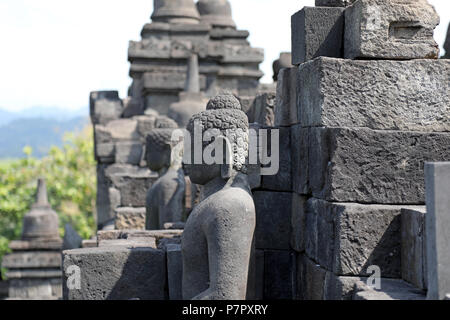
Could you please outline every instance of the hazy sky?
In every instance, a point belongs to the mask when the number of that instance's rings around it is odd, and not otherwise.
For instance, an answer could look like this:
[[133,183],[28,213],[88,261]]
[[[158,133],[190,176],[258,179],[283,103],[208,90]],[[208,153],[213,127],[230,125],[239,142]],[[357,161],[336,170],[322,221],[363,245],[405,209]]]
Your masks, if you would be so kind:
[[[76,1],[60,0],[0,0],[0,38],[2,45],[0,52],[0,108],[18,110],[35,106],[61,107],[73,109],[77,109],[87,105],[89,92],[94,90],[117,89],[123,98],[130,82],[128,75],[127,49],[129,40],[139,40],[142,26],[149,21],[153,9],[152,0],[80,0]],[[290,51],[290,16],[304,6],[312,6],[315,0],[231,0],[234,18],[239,28],[249,30],[251,34],[250,39],[252,46],[264,48],[267,56],[262,68],[266,75],[262,81],[270,83],[272,74],[272,63],[282,51]],[[442,47],[450,18],[450,0],[429,0],[437,9],[441,17],[441,24],[435,32],[435,37]]]

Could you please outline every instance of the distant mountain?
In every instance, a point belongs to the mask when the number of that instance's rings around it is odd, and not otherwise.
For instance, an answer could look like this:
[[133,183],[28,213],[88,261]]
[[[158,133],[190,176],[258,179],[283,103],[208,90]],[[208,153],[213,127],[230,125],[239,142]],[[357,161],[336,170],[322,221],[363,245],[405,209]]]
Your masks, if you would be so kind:
[[73,118],[69,120],[61,120],[41,118],[25,118],[13,120],[7,124],[0,126],[0,158],[20,158],[24,157],[23,150],[24,146],[29,146],[33,148],[33,156],[38,157],[45,156],[53,145],[58,146],[62,146],[64,133],[82,130],[89,122],[89,118],[86,116]]
[[0,108],[0,127],[13,121],[19,119],[26,119],[35,118],[52,119],[60,121],[67,121],[74,118],[81,117],[88,117],[89,113],[88,106],[77,110],[73,110],[55,107],[33,107],[31,108],[15,112],[4,110]]

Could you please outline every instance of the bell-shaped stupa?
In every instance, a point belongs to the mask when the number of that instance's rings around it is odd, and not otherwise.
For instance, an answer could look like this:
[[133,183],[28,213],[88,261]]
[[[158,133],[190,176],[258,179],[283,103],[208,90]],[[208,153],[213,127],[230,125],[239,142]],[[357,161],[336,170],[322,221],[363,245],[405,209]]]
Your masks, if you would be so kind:
[[236,28],[236,25],[232,17],[232,11],[231,6],[228,0],[199,0],[197,3],[198,12],[200,13],[202,22],[212,25],[213,27],[226,28]]
[[194,3],[193,0],[154,0],[154,11],[151,18],[152,18],[153,22],[175,23],[186,24],[198,24],[200,20],[200,16]]
[[55,211],[53,211],[48,201],[47,194],[46,183],[44,179],[39,179],[36,197],[36,203],[32,205],[31,211],[24,216],[24,223],[23,227],[22,240],[45,240],[60,239],[58,226],[59,228],[58,216]]
[[200,90],[198,55],[194,53],[189,58],[186,84],[185,86],[185,90],[179,94],[179,100],[181,101],[172,104],[169,109],[168,116],[176,121],[180,128],[185,128],[192,116],[206,109],[207,99]]

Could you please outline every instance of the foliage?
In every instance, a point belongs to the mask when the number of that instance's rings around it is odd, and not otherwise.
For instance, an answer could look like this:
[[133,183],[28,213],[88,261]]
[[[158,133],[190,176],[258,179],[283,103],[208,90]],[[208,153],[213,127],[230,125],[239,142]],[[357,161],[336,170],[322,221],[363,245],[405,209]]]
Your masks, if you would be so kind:
[[89,127],[76,134],[65,134],[65,143],[62,148],[52,147],[46,157],[39,159],[32,157],[32,147],[24,147],[25,158],[13,161],[9,160],[0,164],[0,262],[3,255],[8,252],[9,241],[19,239],[21,235],[23,217],[29,211],[34,201],[38,177],[45,177],[47,184],[49,201],[53,208],[59,215],[61,236],[63,236],[65,223],[70,223],[85,240],[94,234],[96,225],[95,220],[96,176],[95,162],[93,152],[93,129]]

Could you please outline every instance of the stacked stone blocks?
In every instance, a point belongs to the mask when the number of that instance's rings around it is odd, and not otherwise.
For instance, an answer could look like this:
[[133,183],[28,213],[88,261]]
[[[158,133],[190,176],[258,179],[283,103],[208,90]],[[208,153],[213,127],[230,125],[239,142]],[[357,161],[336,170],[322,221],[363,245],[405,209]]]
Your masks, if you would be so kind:
[[[368,275],[368,267],[375,265],[381,269],[382,282],[387,278],[404,279],[420,289],[425,289],[423,234],[422,217],[410,213],[423,211],[425,200],[424,163],[428,161],[443,161],[450,158],[449,64],[443,60],[433,60],[438,56],[431,34],[439,19],[433,8],[424,1],[420,1],[406,11],[404,2],[397,1],[387,4],[382,1],[360,0],[343,10],[344,5],[320,3],[334,8],[306,8],[292,17],[293,63],[299,67],[296,71],[285,69],[279,76],[287,82],[279,82],[275,121],[291,128],[292,176],[293,190],[297,197],[292,214],[292,233],[291,246],[298,253],[297,266],[297,299],[352,299],[356,283]],[[342,11],[336,20],[345,19],[336,39],[342,39],[343,51],[336,55],[336,45],[329,49],[323,49],[332,43],[326,38],[337,30],[330,27],[330,20],[307,18],[321,15],[324,11],[337,8]],[[383,44],[382,49],[370,51],[380,39],[386,24],[391,23],[391,30],[396,36]],[[286,100],[286,94],[295,80],[298,95]],[[297,99],[297,111],[294,115],[289,100]],[[395,20],[409,21],[413,18],[417,23],[413,26],[406,22],[400,26]],[[369,26],[362,23],[372,18],[379,22]],[[368,58],[377,60],[343,60],[347,58]],[[294,81],[287,75],[292,72],[298,73]],[[352,28],[361,24],[358,34]],[[316,36],[315,41],[308,41]]]

